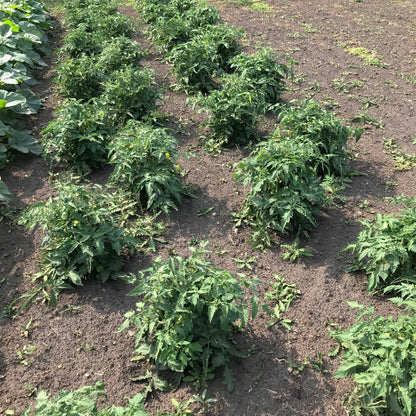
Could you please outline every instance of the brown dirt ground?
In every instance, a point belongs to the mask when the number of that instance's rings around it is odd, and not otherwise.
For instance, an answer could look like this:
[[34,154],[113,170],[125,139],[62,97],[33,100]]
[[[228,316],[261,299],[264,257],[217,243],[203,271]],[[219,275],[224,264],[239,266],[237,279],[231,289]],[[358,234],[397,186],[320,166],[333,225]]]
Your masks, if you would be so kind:
[[[376,104],[368,109],[368,114],[385,126],[365,125],[365,133],[358,143],[349,143],[355,157],[351,165],[363,175],[353,179],[345,203],[326,212],[319,220],[319,225],[305,244],[315,256],[292,264],[281,260],[281,250],[276,248],[254,253],[248,244],[248,230],[235,230],[229,213],[238,210],[244,194],[241,184],[234,183],[232,167],[245,153],[239,149],[225,151],[215,158],[204,153],[198,144],[199,126],[204,117],[185,105],[186,96],[171,90],[166,91],[163,112],[167,114],[183,151],[190,149],[198,156],[182,163],[188,172],[187,181],[198,187],[197,199],[187,199],[167,221],[167,243],[159,246],[157,254],[167,259],[170,250],[187,257],[190,238],[210,241],[211,259],[217,266],[235,273],[240,271],[233,259],[255,256],[257,260],[250,275],[255,274],[263,283],[260,294],[268,290],[273,274],[284,274],[288,282],[296,283],[302,294],[286,314],[294,323],[291,333],[279,327],[265,328],[266,316],[259,316],[235,339],[244,352],[255,346],[249,358],[234,360],[232,364],[237,380],[234,392],[228,393],[221,382],[221,373],[208,387],[207,396],[219,399],[212,414],[225,416],[344,415],[343,400],[353,387],[352,381],[334,379],[332,375],[340,362],[339,358],[328,358],[328,352],[335,345],[328,333],[326,322],[334,322],[346,328],[354,322],[355,312],[346,305],[347,299],[374,305],[378,313],[386,315],[398,312],[386,299],[367,295],[365,275],[342,272],[348,257],[340,252],[345,245],[354,240],[359,230],[356,220],[391,209],[378,198],[402,194],[415,197],[415,171],[395,171],[391,156],[385,153],[382,139],[394,137],[403,150],[413,153],[411,138],[416,137],[415,122],[414,81],[416,77],[415,40],[416,5],[411,1],[364,0],[360,3],[349,0],[293,0],[267,2],[274,12],[256,12],[230,2],[215,3],[227,23],[246,31],[245,47],[250,51],[259,46],[271,46],[276,52],[297,59],[296,77],[283,97],[285,101],[309,97],[333,103],[335,113],[348,120],[363,110],[363,100],[375,100]],[[123,314],[134,307],[134,299],[125,295],[132,289],[124,282],[111,281],[105,284],[87,282],[83,287],[62,293],[56,310],[36,302],[15,319],[0,319],[0,414],[11,408],[18,414],[35,401],[31,389],[47,389],[53,397],[61,389],[71,390],[103,380],[106,386],[106,405],[122,405],[144,387],[128,379],[139,370],[130,360],[133,343],[132,332],[114,333],[123,319]],[[25,279],[36,273],[42,236],[39,231],[28,233],[8,218],[0,224],[0,280],[6,278],[0,287],[0,310],[21,294],[34,287]],[[49,196],[52,190],[46,163],[39,157],[19,155],[1,174],[15,197],[13,205],[19,209]],[[52,82],[55,57],[48,57],[49,67],[36,75],[40,82],[36,89],[44,100],[44,110],[27,121],[36,135],[51,120],[57,100],[53,93]],[[172,410],[171,399],[186,400],[196,392],[192,384],[183,383],[175,392],[152,394],[148,402],[149,411]],[[345,52],[344,45],[365,47],[376,52],[387,66],[383,68],[365,65],[362,59]],[[157,51],[153,51],[144,63],[155,70],[157,80],[165,85],[173,82]],[[321,354],[328,374],[308,368],[296,375],[286,360],[301,363]],[[336,92],[332,86],[333,79],[360,80],[364,86],[351,89],[349,94]],[[32,366],[27,367],[18,362],[17,351],[26,345],[36,345]],[[132,259],[127,267],[128,271],[136,271],[150,264],[151,256]],[[50,35],[52,43],[57,48],[63,31],[59,26]],[[269,115],[264,121],[264,131],[271,132],[277,122]],[[200,207],[215,207],[207,216],[197,216]],[[93,174],[92,179],[103,181],[109,169]],[[22,330],[31,320],[31,328],[26,338]],[[133,8],[124,7],[122,12],[135,16]],[[146,48],[149,44],[141,35],[137,40]],[[214,253],[219,249],[228,250],[223,256]],[[91,351],[86,348],[87,343],[95,346]],[[68,304],[80,309],[68,310]]]

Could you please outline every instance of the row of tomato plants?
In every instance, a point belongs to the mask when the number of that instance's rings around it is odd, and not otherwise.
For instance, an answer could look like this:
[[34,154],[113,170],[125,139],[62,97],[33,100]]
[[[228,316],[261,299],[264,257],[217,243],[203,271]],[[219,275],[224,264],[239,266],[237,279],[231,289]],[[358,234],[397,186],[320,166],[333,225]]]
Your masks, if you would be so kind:
[[[299,106],[275,107],[284,87],[283,78],[292,72],[287,66],[280,64],[264,49],[255,55],[242,54],[237,41],[243,34],[222,24],[218,14],[191,1],[159,3],[153,0],[138,0],[139,11],[149,27],[148,34],[166,53],[166,60],[172,65],[179,84],[189,94],[200,94],[191,101],[202,106],[209,116],[206,124],[211,130],[211,148],[228,144],[246,144],[250,140],[258,137],[256,133],[257,115],[267,110],[280,109],[278,119],[283,128],[276,130],[268,140],[257,145],[250,156],[237,165],[236,177],[249,186],[249,191],[241,209],[236,215],[237,225],[244,223],[254,228],[252,236],[255,247],[262,248],[271,244],[270,236],[273,232],[306,234],[316,223],[316,216],[321,213],[321,208],[329,205],[353,172],[348,168],[347,139],[352,134],[357,140],[362,132],[346,127],[314,101],[303,101]],[[354,264],[348,270],[364,270],[368,277],[368,292],[381,291],[399,294],[392,301],[407,308],[409,315],[400,315],[397,320],[374,315],[374,309],[351,302],[351,306],[360,309],[356,325],[345,331],[340,330],[332,332],[333,337],[346,349],[342,365],[336,373],[337,377],[353,376],[358,386],[346,402],[350,414],[377,414],[414,415],[416,407],[416,386],[413,382],[416,362],[413,358],[416,344],[414,339],[415,319],[415,247],[416,199],[401,197],[392,200],[396,205],[404,204],[405,208],[397,215],[377,215],[373,221],[362,221],[363,229],[355,242],[345,248],[354,252]]]
[[[127,37],[133,33],[131,22],[117,12],[116,4],[112,2],[82,1],[75,0],[67,6],[64,22],[70,29],[63,41],[56,80],[56,88],[62,99],[55,118],[42,133],[43,154],[51,165],[68,168],[55,185],[57,196],[29,207],[19,221],[29,227],[40,224],[46,235],[43,241],[40,271],[34,278],[39,283],[33,292],[24,295],[23,309],[39,293],[54,304],[60,290],[82,283],[83,278],[97,278],[104,282],[109,278],[122,278],[121,271],[126,257],[146,247],[154,249],[154,238],[165,228],[152,216],[142,212],[168,212],[179,204],[182,195],[191,193],[190,189],[181,179],[182,173],[177,161],[179,155],[175,139],[166,130],[152,124],[160,95],[150,72],[139,68],[142,53],[138,44]],[[253,286],[252,282],[219,269],[203,257],[205,250],[197,250],[188,258],[174,257],[167,263],[156,260],[152,268],[139,274],[139,285],[131,294],[145,295],[144,302],[138,302],[137,312],[130,312],[120,331],[131,322],[137,327],[136,350],[158,365],[183,374],[187,370],[187,379],[203,383],[213,377],[215,368],[226,365],[232,356],[241,355],[230,337],[238,325],[241,329],[248,320],[248,306],[244,299],[244,286]],[[42,392],[34,412],[59,411],[60,405],[75,408],[81,404],[92,405],[85,395],[99,390],[80,390],[73,393],[61,393],[53,402]],[[80,183],[82,176],[107,162],[114,164],[114,170],[106,186]],[[224,379],[231,390],[233,382],[232,372],[225,366]],[[137,396],[135,410],[143,410],[143,396]],[[132,412],[132,406],[117,412]]]
[[[41,99],[32,92],[31,87],[37,83],[33,74],[34,70],[46,65],[40,56],[49,52],[49,46],[46,31],[52,28],[51,22],[41,2],[34,0],[7,1],[0,4],[0,32],[2,40],[0,46],[0,170],[9,162],[13,155],[13,151],[38,154],[42,151],[36,140],[27,129],[19,117],[23,115],[35,114],[41,106]],[[12,195],[4,182],[0,179],[0,204],[8,203],[12,199]]]

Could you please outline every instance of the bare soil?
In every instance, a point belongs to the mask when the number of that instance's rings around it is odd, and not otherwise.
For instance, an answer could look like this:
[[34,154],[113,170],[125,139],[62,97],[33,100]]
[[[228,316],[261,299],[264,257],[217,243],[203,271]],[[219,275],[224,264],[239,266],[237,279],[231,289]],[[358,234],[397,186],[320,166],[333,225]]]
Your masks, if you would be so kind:
[[[258,316],[236,339],[242,351],[251,352],[247,358],[233,360],[232,365],[237,381],[234,392],[227,392],[220,375],[208,385],[207,396],[219,399],[211,414],[227,416],[268,416],[319,415],[336,416],[346,414],[342,403],[353,387],[352,380],[332,378],[341,358],[329,358],[328,353],[335,344],[328,333],[328,323],[334,323],[346,328],[353,323],[356,315],[345,302],[352,300],[375,307],[379,315],[397,314],[396,308],[385,298],[367,295],[365,275],[342,272],[349,257],[340,251],[357,237],[360,227],[356,221],[392,209],[379,198],[403,194],[415,197],[415,171],[396,171],[391,156],[384,151],[383,138],[393,138],[404,151],[414,153],[411,139],[416,137],[416,124],[414,92],[416,79],[415,38],[416,4],[410,1],[363,0],[359,3],[349,0],[267,1],[273,12],[257,12],[231,2],[216,2],[226,23],[245,30],[244,44],[249,52],[260,46],[270,46],[278,53],[296,59],[295,77],[283,97],[285,102],[310,97],[327,102],[339,117],[348,120],[365,111],[383,126],[378,127],[368,118],[363,136],[358,143],[351,141],[352,167],[363,174],[354,178],[342,204],[329,210],[319,218],[319,226],[304,243],[315,255],[292,264],[281,259],[282,251],[276,247],[263,252],[252,251],[248,243],[249,229],[234,229],[231,213],[238,210],[244,196],[242,185],[234,181],[232,165],[248,153],[242,149],[230,149],[215,157],[205,154],[199,144],[200,124],[205,117],[186,106],[186,95],[167,88],[162,111],[166,114],[183,151],[192,151],[197,156],[180,162],[187,171],[187,181],[197,187],[196,198],[184,200],[179,210],[166,219],[166,244],[159,244],[157,254],[166,259],[172,251],[183,256],[189,255],[189,240],[209,240],[212,251],[209,257],[217,266],[236,273],[241,271],[232,259],[255,256],[256,262],[248,275],[256,275],[263,283],[259,289],[260,296],[267,292],[274,274],[284,275],[288,282],[296,283],[302,294],[285,315],[294,321],[291,333],[276,325],[266,330],[267,316]],[[106,405],[125,405],[127,397],[133,397],[144,386],[130,380],[141,368],[130,360],[134,342],[133,332],[116,333],[125,312],[133,308],[135,299],[126,295],[133,288],[121,281],[110,281],[104,285],[97,282],[85,282],[84,286],[61,294],[57,309],[36,302],[15,319],[0,319],[0,415],[10,408],[18,415],[29,405],[34,403],[35,391],[47,389],[53,397],[61,389],[72,390],[102,380],[106,386]],[[16,224],[19,210],[51,195],[51,181],[46,164],[40,157],[16,155],[15,160],[0,173],[14,195],[13,207],[17,210],[0,223],[0,310],[20,295],[35,288],[28,279],[37,271],[42,234],[37,230],[29,233]],[[27,121],[36,136],[52,118],[57,100],[53,93],[53,71],[56,57],[48,57],[49,67],[36,75],[40,83],[35,88],[44,100],[43,110]],[[192,384],[182,383],[176,391],[169,393],[152,393],[148,401],[148,411],[172,410],[171,398],[186,400],[197,392]],[[154,69],[159,84],[167,86],[175,82],[155,48],[143,64]],[[345,47],[364,47],[377,53],[385,67],[367,66],[362,58],[348,54]],[[298,375],[287,361],[301,363],[322,355],[327,373],[318,371],[308,366]],[[31,367],[22,365],[16,353],[27,345],[36,346]],[[135,272],[150,264],[153,254],[130,259],[126,270]],[[333,89],[334,80],[363,81],[362,86],[351,88],[348,94]],[[51,42],[56,49],[63,34],[58,15],[56,29],[50,33]],[[274,117],[268,115],[261,126],[269,134],[277,125]],[[102,182],[109,173],[107,169],[92,174],[91,179]],[[138,18],[133,8],[124,6],[122,12]],[[137,39],[144,49],[150,45],[141,34]],[[198,215],[200,208],[214,207],[207,215]],[[366,111],[363,106],[370,100],[375,101]],[[25,337],[24,329],[30,321],[30,328]],[[285,244],[292,239],[281,239]]]

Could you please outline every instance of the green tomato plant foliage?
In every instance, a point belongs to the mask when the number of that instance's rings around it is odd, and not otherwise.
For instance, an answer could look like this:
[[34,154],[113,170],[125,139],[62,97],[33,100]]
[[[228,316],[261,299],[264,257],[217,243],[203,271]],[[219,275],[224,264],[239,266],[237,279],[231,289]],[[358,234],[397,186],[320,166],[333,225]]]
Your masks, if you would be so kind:
[[97,105],[102,106],[113,117],[115,122],[123,124],[130,118],[141,120],[148,116],[157,109],[157,100],[161,99],[161,92],[157,87],[150,70],[144,70],[131,66],[127,66],[113,72],[103,86],[103,92],[101,96],[96,99]]
[[319,102],[311,100],[304,100],[297,105],[293,105],[297,102],[293,102],[288,106],[282,107],[278,119],[283,127],[283,131],[292,136],[310,140],[318,146],[320,152],[327,160],[320,166],[317,173],[322,176],[326,174],[330,174],[338,176],[347,176],[351,174],[351,170],[348,166],[349,155],[347,149],[347,139],[352,136],[358,141],[362,133],[362,129],[355,129],[343,125],[340,119],[322,107]]
[[316,164],[320,157],[316,147],[311,142],[294,140],[290,137],[280,137],[278,129],[271,138],[256,147],[249,157],[238,163],[235,178],[243,181],[244,186],[250,188],[240,210],[235,216],[238,226],[244,224],[253,227],[252,239],[254,247],[263,248],[272,243],[271,233],[292,234],[307,236],[309,231],[317,225],[316,218],[329,203],[327,196],[316,171]]
[[157,17],[147,30],[154,43],[160,46],[163,50],[168,51],[178,44],[189,41],[197,29],[209,25],[214,25],[222,21],[218,9],[204,2],[194,1],[183,12],[178,6],[178,2],[172,2],[167,6],[166,11]]
[[178,83],[182,86],[189,92],[201,91],[203,93],[208,93],[215,85],[212,77],[219,75],[227,69],[229,65],[229,60],[240,51],[241,47],[237,40],[242,37],[243,32],[226,25],[206,25],[197,30],[189,41],[180,44],[171,49],[167,55],[167,60],[173,67],[173,71],[177,78]]
[[138,219],[135,224],[130,224],[129,217],[134,214],[134,205],[123,192],[118,192],[106,187],[81,185],[69,181],[57,184],[57,196],[45,202],[39,202],[26,209],[18,222],[28,228],[32,228],[39,224],[41,228],[46,234],[42,243],[42,257],[39,274],[35,275],[34,280],[40,279],[41,284],[55,294],[61,289],[70,287],[71,284],[81,285],[83,279],[94,278],[104,282],[111,278],[117,278],[120,273],[124,263],[125,257],[133,254],[146,245],[153,237],[157,225],[151,226],[152,218],[146,219]]
[[102,71],[108,74],[119,69],[124,66],[141,67],[140,62],[144,54],[140,47],[139,43],[124,36],[119,36],[104,43],[104,47],[97,59],[97,67]]
[[368,277],[368,292],[372,292],[400,282],[409,282],[416,283],[416,198],[395,197],[388,200],[397,205],[404,204],[405,206],[399,214],[377,214],[373,220],[369,221],[365,220],[359,221],[363,227],[355,242],[348,245],[344,250],[350,250],[355,256],[351,267],[347,267],[347,271],[364,270]]
[[105,79],[104,73],[89,56],[83,56],[79,58],[71,58],[60,64],[56,70],[57,75],[54,81],[58,88],[59,94],[65,98],[72,98],[83,101],[87,101],[92,98],[100,95],[102,91],[102,84]]
[[63,45],[58,52],[61,60],[68,58],[79,58],[83,56],[93,56],[101,53],[104,47],[105,38],[105,34],[97,32],[90,32],[88,27],[85,23],[81,23],[78,27],[72,28],[66,36],[62,39]]
[[[139,272],[139,284],[129,295],[140,296],[140,301],[136,304],[137,310],[126,313],[126,320],[118,330],[127,329],[132,323],[137,329],[135,355],[148,359],[160,369],[166,368],[179,373],[185,373],[185,380],[190,381],[195,380],[198,386],[213,378],[218,367],[224,367],[224,382],[231,391],[234,384],[234,377],[227,364],[233,356],[243,357],[244,355],[236,346],[232,339],[233,331],[244,328],[249,318],[248,305],[245,299],[245,288],[255,289],[255,282],[247,279],[241,274],[239,280],[229,272],[219,269],[203,257],[206,249],[193,247],[191,257],[183,258],[179,256],[171,257],[165,263],[158,257],[149,269]],[[252,305],[252,317],[256,315],[258,309],[257,298],[253,296],[251,301]]]
[[138,0],[137,3],[138,9],[143,20],[147,23],[153,24],[160,16],[168,20],[176,16],[181,16],[185,14],[190,10],[198,6],[199,1],[195,0]]
[[416,328],[416,316],[415,286],[413,284],[412,297],[392,299],[396,304],[405,305],[408,314],[399,316],[395,320],[390,315],[387,319],[382,316],[374,316],[374,308],[360,305],[356,302],[348,302],[350,306],[359,310],[356,323],[347,330],[340,330],[330,331],[332,336],[345,350],[342,357],[342,362],[334,376],[338,378],[352,376],[356,384],[354,392],[346,399],[345,403],[350,415],[367,415],[412,416],[416,415],[416,385],[415,381],[416,365],[416,342],[415,338]]
[[63,22],[70,30],[78,28],[82,24],[87,32],[100,34],[104,37],[109,38],[114,38],[120,36],[125,36],[130,37],[135,31],[133,20],[118,12],[119,2],[110,0],[104,1],[87,0],[85,1],[71,0],[65,4],[66,11],[64,15]]
[[[152,416],[145,408],[146,395],[141,393],[136,394],[132,399],[128,399],[127,407],[115,406],[108,407],[98,406],[99,398],[106,395],[103,382],[98,382],[93,386],[84,386],[74,391],[60,391],[54,399],[49,398],[47,391],[43,390],[37,394],[35,407],[32,412],[30,407],[19,416],[121,416]],[[185,402],[179,402],[172,398],[172,403],[175,408],[174,413],[168,412],[157,412],[157,416],[189,416],[195,414],[189,406],[195,403],[200,408],[198,414],[205,411],[215,399],[205,398],[205,392],[200,396],[195,395]]]
[[210,95],[204,96],[200,95],[194,99],[193,103],[201,106],[201,111],[207,112],[208,118],[204,125],[210,129],[209,141],[208,145],[214,147],[241,145],[247,145],[250,141],[258,139],[258,134],[257,127],[259,114],[263,112],[263,105],[264,99],[261,92],[247,90],[245,85],[237,75],[233,74],[221,79],[226,81],[221,89],[211,91]]
[[74,391],[60,391],[54,399],[50,399],[46,391],[40,391],[37,396],[34,411],[32,412],[30,407],[23,412],[20,416],[60,416],[64,415],[89,416],[151,416],[146,410],[144,406],[145,402],[144,397],[140,392],[133,399],[129,399],[127,407],[119,407],[113,406],[109,408],[99,408],[97,404],[97,398],[101,396],[105,396],[104,385],[102,382],[98,382],[93,386],[84,386]]
[[93,102],[87,103],[81,103],[74,99],[63,102],[56,112],[56,119],[50,122],[42,132],[43,155],[48,161],[50,166],[63,164],[81,174],[89,173],[93,168],[102,166],[107,162],[108,156],[108,148],[107,146],[111,136],[115,133],[115,128],[113,122],[102,108]]
[[161,128],[154,128],[150,125],[131,119],[127,124],[113,139],[109,145],[110,153],[109,163],[114,164],[114,170],[110,178],[111,182],[118,186],[124,187],[139,204],[143,209],[156,211],[160,210],[167,213],[172,209],[177,209],[183,195],[191,196],[191,188],[181,181],[181,169],[177,162],[179,155],[176,139]]
[[265,110],[271,109],[276,104],[280,101],[281,94],[286,90],[286,86],[285,79],[293,75],[293,68],[294,60],[290,61],[289,66],[284,63],[280,63],[279,60],[287,59],[276,54],[274,54],[271,48],[262,48],[252,55],[246,53],[242,53],[232,58],[230,62],[230,66],[244,81],[247,91],[261,91],[264,98]]

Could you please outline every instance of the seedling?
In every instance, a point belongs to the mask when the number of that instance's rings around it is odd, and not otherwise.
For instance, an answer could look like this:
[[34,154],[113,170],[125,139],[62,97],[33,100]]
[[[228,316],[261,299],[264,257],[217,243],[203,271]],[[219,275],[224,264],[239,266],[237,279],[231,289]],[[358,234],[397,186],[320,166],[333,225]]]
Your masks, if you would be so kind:
[[297,299],[300,295],[300,292],[297,288],[296,284],[290,284],[286,282],[284,276],[277,275],[273,275],[275,281],[270,283],[272,290],[268,292],[264,295],[265,300],[270,300],[276,302],[273,310],[270,310],[267,305],[262,305],[265,310],[273,319],[266,324],[267,328],[278,323],[288,330],[291,330],[292,321],[288,319],[283,319],[282,316],[288,309],[293,301]]
[[288,260],[292,263],[296,261],[298,258],[303,257],[310,257],[314,256],[310,249],[306,248],[300,248],[299,245],[299,241],[300,240],[296,239],[293,244],[283,244],[280,246],[286,249],[286,250],[284,254],[281,256],[282,260]]
[[299,364],[292,361],[287,361],[289,365],[293,368],[294,372],[298,374],[306,369],[305,368],[309,367],[319,372],[324,373],[328,373],[328,371],[325,367],[325,364],[323,360],[322,353],[318,353],[318,355],[316,358],[312,358],[307,356],[305,361],[303,363]]
[[25,381],[24,387],[25,385],[25,389],[28,393],[29,398],[30,397],[35,394],[38,390],[37,388],[33,386],[26,382]]
[[215,207],[204,207],[206,208],[200,207],[202,208],[199,208],[197,212],[197,216],[202,216],[206,215],[211,212],[214,208]]
[[31,330],[39,326],[39,323],[37,322],[33,323],[32,319],[30,319],[28,323],[25,325],[20,325],[22,333],[25,338],[28,338],[30,334]]
[[26,345],[22,347],[22,349],[17,351],[17,355],[19,362],[23,365],[27,367],[31,366],[33,362],[33,358],[32,354],[36,351],[36,346],[30,345]]
[[256,263],[256,261],[257,261],[255,256],[251,257],[248,257],[247,253],[244,253],[244,257],[243,259],[235,258],[231,259],[237,263],[237,268],[241,269],[245,268],[251,271],[252,269],[252,264]]

